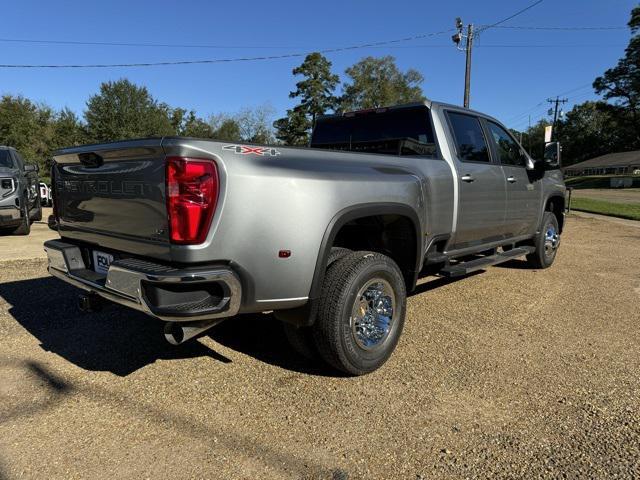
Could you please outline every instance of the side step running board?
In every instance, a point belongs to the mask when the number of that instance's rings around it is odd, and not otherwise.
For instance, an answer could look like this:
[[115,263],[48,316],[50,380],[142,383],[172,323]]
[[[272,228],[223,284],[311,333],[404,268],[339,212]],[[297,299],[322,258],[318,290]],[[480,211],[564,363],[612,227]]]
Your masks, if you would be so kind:
[[505,262],[515,258],[520,257],[535,251],[535,247],[523,246],[489,256],[476,259],[471,261],[463,262],[443,268],[439,273],[446,277],[456,277],[465,275],[478,270],[484,269],[487,267]]

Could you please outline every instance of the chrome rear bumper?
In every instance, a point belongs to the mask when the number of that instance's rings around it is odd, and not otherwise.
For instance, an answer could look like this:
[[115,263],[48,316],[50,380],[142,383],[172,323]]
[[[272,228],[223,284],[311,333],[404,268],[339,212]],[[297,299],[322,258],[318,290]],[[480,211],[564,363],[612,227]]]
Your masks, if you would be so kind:
[[[50,274],[86,291],[93,292],[110,301],[139,310],[164,321],[196,321],[228,317],[236,315],[240,307],[242,291],[239,279],[233,271],[225,267],[206,267],[179,269],[133,258],[118,260],[112,263],[106,275],[99,274],[86,267],[80,247],[58,240],[50,240],[43,244],[48,258],[48,270]],[[212,289],[220,294],[212,296],[207,300],[179,302],[180,292],[189,292]],[[150,299],[160,295],[149,295],[149,291],[163,291],[168,288],[173,302],[170,306],[156,304]]]

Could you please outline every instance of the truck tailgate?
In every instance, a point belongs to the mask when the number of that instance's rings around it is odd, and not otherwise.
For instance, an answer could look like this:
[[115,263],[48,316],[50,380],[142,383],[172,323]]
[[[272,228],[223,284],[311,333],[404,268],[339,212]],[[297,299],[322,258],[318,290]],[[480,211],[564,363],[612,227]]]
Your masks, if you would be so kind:
[[137,243],[156,244],[155,252],[162,252],[156,248],[165,245],[169,248],[168,224],[165,197],[165,156],[161,146],[162,139],[157,138],[78,147],[59,151],[54,157],[53,177],[58,223],[61,235],[91,242],[108,248],[123,249],[123,240],[127,240],[130,245]]

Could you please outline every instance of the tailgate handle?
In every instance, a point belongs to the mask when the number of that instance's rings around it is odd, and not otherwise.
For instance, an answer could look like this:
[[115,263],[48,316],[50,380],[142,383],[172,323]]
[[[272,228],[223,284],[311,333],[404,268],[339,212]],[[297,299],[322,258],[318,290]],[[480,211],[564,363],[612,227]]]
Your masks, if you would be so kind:
[[89,152],[85,153],[80,153],[78,156],[80,162],[84,165],[88,167],[97,168],[103,165],[104,161],[103,157],[98,154],[94,152]]

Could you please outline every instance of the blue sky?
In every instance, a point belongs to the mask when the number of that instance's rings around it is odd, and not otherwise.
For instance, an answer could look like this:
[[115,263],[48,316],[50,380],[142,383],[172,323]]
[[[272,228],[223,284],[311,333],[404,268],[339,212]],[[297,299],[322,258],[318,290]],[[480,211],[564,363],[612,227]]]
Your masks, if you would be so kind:
[[[280,1],[165,1],[112,0],[108,2],[23,0],[3,3],[2,39],[39,39],[73,41],[219,45],[232,48],[194,48],[49,45],[0,41],[0,64],[126,63],[209,59],[284,54],[394,39],[453,28],[455,17],[461,16],[465,23],[489,24],[532,4],[533,0],[496,0],[444,2],[422,1],[325,0],[321,2]],[[471,100],[471,107],[492,114],[513,127],[525,128],[530,113],[534,122],[546,112],[545,98],[566,92],[571,104],[595,97],[588,84],[621,57],[629,39],[629,29],[606,31],[554,31],[492,29],[483,33],[474,49]],[[202,116],[265,104],[271,105],[279,117],[292,103],[288,96],[296,81],[290,72],[303,59],[295,58],[267,61],[141,68],[79,69],[42,70],[36,69],[0,69],[0,94],[20,94],[58,108],[66,106],[81,114],[88,97],[97,91],[101,82],[125,77],[148,88],[156,98],[171,105],[195,110]],[[428,98],[460,104],[463,98],[464,54],[451,46],[450,33],[386,47],[347,51],[327,55],[343,80],[345,68],[367,55],[393,55],[402,69],[415,68],[425,76],[423,89]],[[504,25],[523,26],[625,26],[637,0],[547,0]]]

